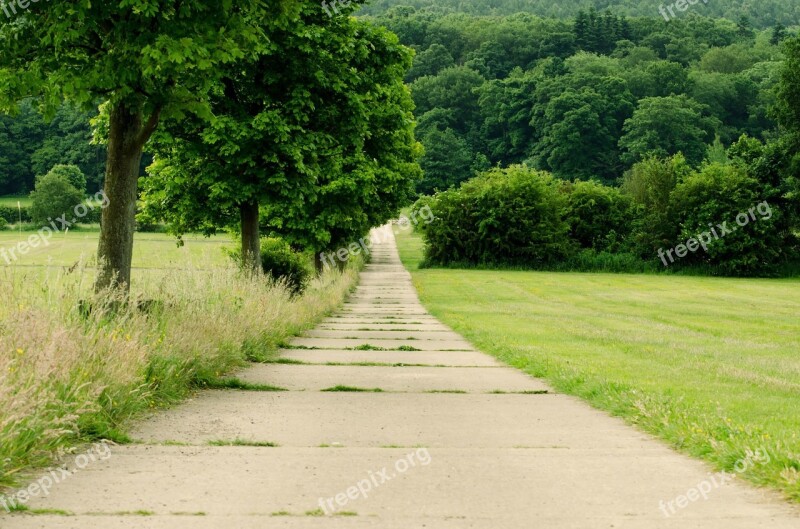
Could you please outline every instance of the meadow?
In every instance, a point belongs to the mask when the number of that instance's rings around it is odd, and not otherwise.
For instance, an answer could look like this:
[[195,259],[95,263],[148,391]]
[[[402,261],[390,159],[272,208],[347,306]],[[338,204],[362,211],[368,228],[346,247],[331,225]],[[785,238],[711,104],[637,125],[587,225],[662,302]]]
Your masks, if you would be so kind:
[[419,268],[424,246],[418,234],[403,233],[397,237],[401,258],[411,272],[422,302],[432,313],[484,351],[532,375],[545,378],[558,391],[579,396],[597,408],[605,410],[662,439],[680,451],[703,458],[720,470],[732,471],[749,450],[764,449],[771,455],[769,463],[751,466],[742,476],[752,482],[777,488],[795,501],[800,501],[800,291],[800,280],[738,279],[680,276]]

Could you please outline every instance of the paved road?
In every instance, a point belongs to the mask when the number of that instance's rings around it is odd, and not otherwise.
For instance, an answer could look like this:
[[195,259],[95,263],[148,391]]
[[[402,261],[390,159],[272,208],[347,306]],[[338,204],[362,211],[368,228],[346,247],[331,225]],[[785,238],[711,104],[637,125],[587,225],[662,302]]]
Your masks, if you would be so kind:
[[[651,438],[569,396],[555,394],[545,383],[499,364],[436,320],[420,305],[406,270],[401,266],[392,237],[373,249],[373,260],[361,276],[360,286],[342,310],[282,352],[287,364],[256,365],[239,376],[245,381],[287,388],[282,392],[208,391],[189,402],[140,423],[133,433],[137,445],[113,447],[110,458],[98,459],[30,503],[32,509],[56,509],[73,514],[14,515],[0,518],[0,527],[8,529],[163,529],[361,528],[402,529],[669,528],[680,529],[800,529],[800,514],[773,494],[715,475],[702,463],[677,454]],[[237,443],[245,446],[211,446],[212,442]]]

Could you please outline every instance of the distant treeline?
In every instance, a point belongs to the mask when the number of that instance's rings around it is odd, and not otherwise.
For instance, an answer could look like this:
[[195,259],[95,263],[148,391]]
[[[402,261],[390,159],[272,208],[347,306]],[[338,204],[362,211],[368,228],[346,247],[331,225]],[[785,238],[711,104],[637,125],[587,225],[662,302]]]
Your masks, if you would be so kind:
[[[528,0],[374,0],[360,10],[362,15],[383,15],[395,6],[409,6],[419,10],[424,8],[439,13],[465,13],[475,15],[509,15],[517,13],[527,13],[539,16],[566,19],[572,19],[581,11],[592,9],[599,11],[609,9],[618,15],[653,17],[659,16],[658,6],[674,5],[674,0],[647,1],[643,0],[564,0],[556,1]],[[686,12],[681,12],[680,16],[686,16],[690,13],[711,17],[724,18],[736,21],[743,15],[749,18],[758,27],[770,27],[780,23],[786,25],[796,25],[800,19],[800,4],[794,0],[763,0],[754,2],[746,0],[712,0],[707,2],[699,2],[694,6],[690,6]]]
[[[626,18],[609,12],[577,11],[574,20],[545,18],[523,13],[506,16],[482,16],[400,6],[371,19],[397,33],[403,43],[417,50],[414,64],[407,77],[416,106],[417,136],[426,149],[421,163],[426,175],[418,190],[423,193],[447,189],[491,167],[523,163],[567,180],[595,180],[616,185],[633,165],[651,155],[668,156],[681,152],[693,168],[730,145],[743,135],[764,140],[774,135],[775,123],[770,113],[779,70],[784,60],[781,44],[794,33],[781,25],[758,31],[744,15],[735,20],[706,18],[691,12],[669,24],[662,17]],[[786,12],[799,8],[786,2]]]

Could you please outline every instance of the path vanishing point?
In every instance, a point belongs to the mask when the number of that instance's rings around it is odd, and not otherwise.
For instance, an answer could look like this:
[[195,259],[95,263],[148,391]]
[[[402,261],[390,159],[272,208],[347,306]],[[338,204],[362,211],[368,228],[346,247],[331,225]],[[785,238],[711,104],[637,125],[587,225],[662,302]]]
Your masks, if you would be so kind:
[[[374,246],[372,261],[361,275],[359,287],[340,311],[281,353],[287,363],[256,365],[238,375],[244,381],[282,387],[288,391],[204,391],[188,402],[140,422],[131,434],[136,444],[112,447],[111,458],[93,463],[28,504],[35,513],[0,516],[3,529],[279,529],[344,528],[417,529],[566,529],[609,528],[640,529],[800,529],[799,511],[769,491],[757,489],[734,479],[724,485],[707,464],[678,454],[660,442],[570,396],[555,393],[544,382],[494,361],[427,313],[418,300],[409,274],[400,263],[393,236]],[[237,442],[240,446],[212,446],[212,442]]]

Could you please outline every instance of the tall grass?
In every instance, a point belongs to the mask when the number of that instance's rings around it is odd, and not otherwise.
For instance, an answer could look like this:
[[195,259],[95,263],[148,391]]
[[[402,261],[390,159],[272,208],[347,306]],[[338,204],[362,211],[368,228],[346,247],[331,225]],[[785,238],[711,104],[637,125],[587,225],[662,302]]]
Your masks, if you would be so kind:
[[[48,463],[56,452],[80,441],[102,438],[125,442],[124,423],[144,410],[169,405],[185,397],[194,388],[212,385],[214,380],[252,360],[267,359],[280,342],[310,326],[340,305],[357,280],[357,263],[341,272],[330,270],[312,282],[303,295],[293,297],[285,285],[261,277],[249,278],[234,269],[178,271],[133,282],[141,289],[123,306],[93,297],[90,292],[91,273],[80,269],[46,275],[41,272],[20,275],[17,269],[0,269],[0,404],[0,486],[11,485],[23,469]],[[114,313],[101,307],[115,305]]]

